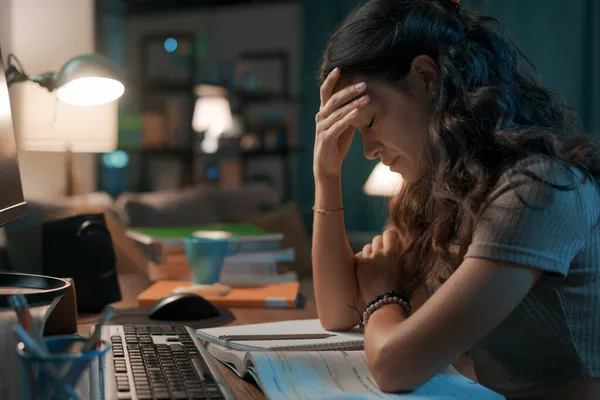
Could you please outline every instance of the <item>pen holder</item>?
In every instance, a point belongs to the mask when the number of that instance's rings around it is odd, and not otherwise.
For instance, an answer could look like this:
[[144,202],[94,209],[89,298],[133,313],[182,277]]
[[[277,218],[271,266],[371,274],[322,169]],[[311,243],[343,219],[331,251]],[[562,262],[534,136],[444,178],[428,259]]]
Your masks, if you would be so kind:
[[75,335],[50,337],[43,339],[50,353],[49,357],[40,357],[28,351],[22,342],[17,345],[17,354],[20,360],[21,376],[21,398],[29,400],[84,399],[104,399],[104,383],[102,373],[103,357],[111,346],[105,342],[101,342],[100,348],[83,353],[72,353],[68,352],[69,347],[80,344],[81,348],[88,338]]

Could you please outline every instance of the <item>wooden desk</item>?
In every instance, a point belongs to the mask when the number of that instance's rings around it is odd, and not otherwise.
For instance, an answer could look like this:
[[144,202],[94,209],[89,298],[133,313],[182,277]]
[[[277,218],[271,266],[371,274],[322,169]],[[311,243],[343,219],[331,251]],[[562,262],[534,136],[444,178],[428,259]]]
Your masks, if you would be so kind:
[[[313,302],[307,301],[304,309],[289,310],[238,308],[231,309],[236,319],[228,325],[236,325],[299,319],[309,319],[317,317],[316,307]],[[114,304],[114,308],[129,308],[137,306],[136,296],[148,286],[149,282],[144,280],[133,274],[120,274],[119,278],[123,301]],[[219,362],[217,364],[237,399],[246,400],[265,399],[264,394],[254,386],[242,380],[230,370]],[[468,357],[464,356],[455,361],[454,366],[462,374],[473,380],[477,380],[473,367],[472,360]],[[85,335],[89,334],[91,328],[97,319],[97,316],[82,316],[78,322],[78,333]]]
[[[235,308],[231,310],[236,319],[229,325],[236,325],[299,319],[309,319],[317,317],[316,308],[314,302],[306,302],[305,309],[283,310],[269,309]],[[132,274],[121,274],[119,278],[123,300],[113,305],[116,308],[131,308],[137,306],[136,296],[147,287],[148,282],[140,279],[139,277]],[[230,370],[219,362],[216,362],[218,366],[237,399],[246,400],[265,399],[265,396],[254,386],[242,380]],[[97,319],[97,315],[81,316],[78,322],[78,333],[84,335],[88,335],[92,326],[93,326]]]

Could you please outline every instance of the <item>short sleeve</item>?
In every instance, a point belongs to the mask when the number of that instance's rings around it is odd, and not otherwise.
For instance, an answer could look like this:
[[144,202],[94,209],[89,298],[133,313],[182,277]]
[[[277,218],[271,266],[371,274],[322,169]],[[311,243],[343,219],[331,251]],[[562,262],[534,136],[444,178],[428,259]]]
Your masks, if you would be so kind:
[[575,257],[584,247],[586,235],[590,228],[590,216],[585,205],[592,201],[598,201],[596,197],[592,200],[593,184],[589,179],[585,184],[581,172],[547,160],[528,161],[526,164],[522,162],[503,175],[489,197],[474,227],[472,242],[464,258],[475,257],[504,261],[537,268],[564,276],[568,274],[571,263]]

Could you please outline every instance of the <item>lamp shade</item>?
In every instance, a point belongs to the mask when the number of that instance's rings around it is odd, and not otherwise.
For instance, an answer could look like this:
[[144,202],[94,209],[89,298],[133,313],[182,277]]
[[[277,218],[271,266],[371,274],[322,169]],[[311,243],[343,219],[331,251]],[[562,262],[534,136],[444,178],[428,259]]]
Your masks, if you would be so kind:
[[17,110],[15,124],[18,128],[19,139],[18,143],[24,151],[63,152],[68,150],[78,153],[101,153],[114,151],[117,147],[118,117],[118,103],[114,102],[88,107],[75,106],[57,100],[55,95],[33,82],[25,82],[11,89]]
[[227,98],[227,90],[216,86],[201,85],[196,88],[197,101],[195,105],[192,123],[192,127],[194,131],[204,133],[204,138],[201,145],[204,152],[209,153],[214,153],[218,148],[218,139],[223,133],[227,133],[231,131],[233,127],[233,119],[229,102]]
[[59,72],[54,76],[58,99],[67,104],[79,106],[91,106],[103,104],[111,102],[117,99],[123,95],[125,89],[118,70],[110,60],[98,54],[87,54],[74,57],[65,63]]
[[388,167],[381,163],[378,163],[373,170],[366,182],[363,188],[366,195],[375,196],[392,197],[402,187],[403,179],[401,175],[392,171]]

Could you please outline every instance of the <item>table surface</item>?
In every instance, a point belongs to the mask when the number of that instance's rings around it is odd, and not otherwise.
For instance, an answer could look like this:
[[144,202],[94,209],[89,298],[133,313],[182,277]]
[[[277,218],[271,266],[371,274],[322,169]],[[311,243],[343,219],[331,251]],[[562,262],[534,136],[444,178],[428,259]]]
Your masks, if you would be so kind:
[[[236,319],[227,325],[236,325],[299,319],[308,319],[317,317],[315,304],[311,301],[306,301],[304,309],[284,309],[244,308],[232,308],[231,310]],[[122,301],[112,304],[116,308],[131,308],[137,306],[136,296],[147,287],[147,282],[132,274],[120,274],[119,279],[122,296]],[[236,399],[244,400],[265,399],[264,394],[253,385],[241,379],[229,369],[219,362],[216,362],[218,367],[235,395]],[[97,315],[87,315],[80,317],[78,323],[78,333],[85,335],[89,334],[91,328],[97,319]]]
[[[284,309],[244,308],[232,308],[231,310],[236,319],[227,325],[237,325],[288,320],[318,318],[314,301],[305,301],[305,307],[301,309]],[[119,274],[119,281],[123,300],[112,305],[116,308],[130,308],[138,306],[136,296],[148,286],[148,281],[144,280],[133,274]],[[253,385],[241,379],[221,363],[217,362],[218,367],[235,395],[236,399],[245,400],[265,399],[264,394]],[[464,355],[453,363],[454,367],[462,374],[473,380],[477,380],[473,367],[472,359]],[[78,333],[85,335],[89,334],[91,328],[97,320],[97,315],[81,316],[78,322]],[[300,286],[306,286],[307,282]]]

